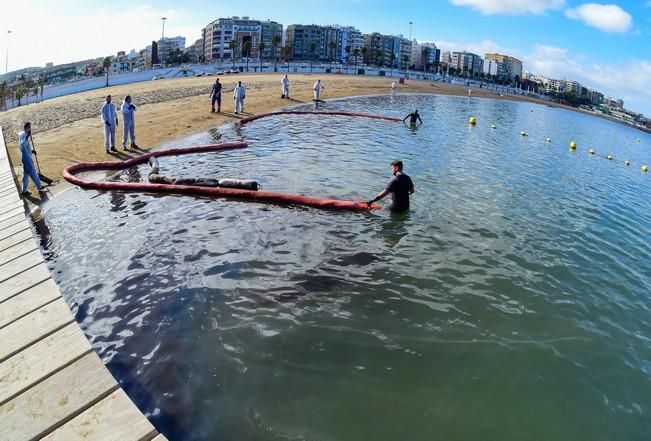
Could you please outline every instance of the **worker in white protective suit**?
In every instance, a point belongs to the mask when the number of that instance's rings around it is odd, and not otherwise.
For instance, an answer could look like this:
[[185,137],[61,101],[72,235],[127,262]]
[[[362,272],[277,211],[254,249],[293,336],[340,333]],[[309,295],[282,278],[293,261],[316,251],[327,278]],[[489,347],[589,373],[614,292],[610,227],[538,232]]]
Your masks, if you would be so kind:
[[243,112],[244,100],[246,96],[246,91],[245,86],[243,86],[241,81],[238,81],[238,85],[234,88],[234,92],[233,96],[235,101],[235,114]]
[[316,81],[313,87],[314,95],[314,100],[319,101],[320,99],[321,90],[324,89],[324,86],[322,86],[321,81],[320,79]]
[[285,75],[281,80],[282,91],[282,95],[281,98],[289,98],[289,80],[287,75]]
[[111,95],[107,95],[105,103],[101,106],[101,117],[104,128],[104,146],[106,153],[113,152],[117,152],[115,145],[115,134],[118,123],[117,113],[115,105],[111,101]]
[[122,145],[124,150],[127,150],[127,141],[130,136],[131,142],[131,148],[138,148],[135,142],[135,116],[136,106],[132,103],[132,99],[130,95],[127,95],[124,100],[121,106],[121,110],[123,118],[123,132]]

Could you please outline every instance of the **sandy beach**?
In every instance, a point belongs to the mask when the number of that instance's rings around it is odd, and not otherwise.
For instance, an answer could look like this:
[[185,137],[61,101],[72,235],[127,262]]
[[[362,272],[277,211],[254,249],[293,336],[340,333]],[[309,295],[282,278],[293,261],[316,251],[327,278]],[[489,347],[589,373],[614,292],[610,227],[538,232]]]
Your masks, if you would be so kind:
[[[312,101],[312,84],[320,77],[324,86],[323,99],[370,94],[390,93],[391,78],[316,74],[290,74],[291,88],[291,100],[281,99],[280,80],[284,74],[273,74],[243,74],[222,76],[220,80],[223,84],[222,113],[211,113],[209,93],[216,77],[184,78],[133,83],[74,94],[16,108],[0,114],[0,119],[12,162],[18,175],[22,175],[17,136],[24,121],[31,121],[34,141],[42,173],[49,177],[60,180],[58,186],[66,183],[61,178],[63,169],[71,163],[86,161],[125,160],[162,143],[182,136],[205,131],[244,117],[275,110],[289,105]],[[118,108],[125,95],[130,94],[138,108],[136,115],[136,138],[141,151],[123,151],[121,147],[122,126],[118,126],[116,144],[120,155],[107,155],[103,147],[103,134],[99,111],[107,94],[111,94]],[[404,85],[399,85],[398,93],[425,93],[451,95],[467,95],[467,87],[437,82],[410,80]],[[235,115],[232,90],[238,80],[248,86],[244,115]],[[485,89],[473,89],[473,96],[550,104],[544,101],[511,95],[499,96]]]

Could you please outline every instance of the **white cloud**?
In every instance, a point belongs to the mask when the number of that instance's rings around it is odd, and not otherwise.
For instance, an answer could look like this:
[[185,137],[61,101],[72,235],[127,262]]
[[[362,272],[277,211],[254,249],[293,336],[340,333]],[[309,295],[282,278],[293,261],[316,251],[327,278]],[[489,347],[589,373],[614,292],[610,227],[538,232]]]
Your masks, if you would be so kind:
[[186,44],[192,44],[200,35],[200,29],[190,23],[188,15],[184,10],[157,9],[146,5],[116,11],[104,9],[95,9],[91,12],[75,13],[68,11],[60,11],[54,7],[31,5],[26,2],[17,2],[10,8],[4,8],[0,17],[0,29],[12,29],[8,41],[5,35],[0,35],[0,51],[4,56],[7,40],[9,44],[9,71],[29,66],[43,66],[47,62],[58,64],[111,55],[121,50],[142,49],[152,41],[160,39],[162,27],[160,17],[167,17],[165,28],[165,36],[186,36]]
[[644,113],[651,116],[651,91],[648,87],[648,80],[651,76],[651,62],[642,60],[632,59],[624,63],[616,64],[582,63],[580,54],[575,54],[566,49],[545,45],[536,45],[532,53],[524,56],[524,64],[527,71],[554,78],[564,78],[578,81],[587,87],[596,89],[605,94],[623,99],[627,108]]
[[483,58],[486,53],[503,53],[518,57],[522,55],[518,50],[506,48],[491,40],[485,40],[478,43],[468,42],[453,42],[437,40],[433,42],[442,52],[447,51],[465,51],[477,54]]
[[579,20],[590,26],[606,32],[617,33],[627,32],[632,27],[632,16],[627,12],[615,4],[603,4],[587,3],[573,9],[566,10],[566,16],[572,19]]
[[525,14],[542,14],[549,9],[558,9],[565,5],[565,0],[450,0],[452,4],[459,6],[467,6],[477,10],[483,14],[487,15],[496,14],[518,15]]

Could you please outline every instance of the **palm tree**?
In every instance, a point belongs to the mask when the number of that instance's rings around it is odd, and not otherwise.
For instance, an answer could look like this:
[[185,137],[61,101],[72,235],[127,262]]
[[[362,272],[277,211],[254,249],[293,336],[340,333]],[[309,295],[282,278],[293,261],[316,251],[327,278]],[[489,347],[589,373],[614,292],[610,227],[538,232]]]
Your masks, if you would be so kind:
[[[355,58],[355,74],[357,75],[357,69],[358,57],[360,56],[360,52],[361,53],[359,48],[355,48],[353,51],[353,55]],[[363,52],[365,48],[362,48],[362,50]]]
[[260,67],[260,72],[262,72],[262,61],[263,53],[266,48],[266,44],[264,42],[260,42],[258,46],[259,51]]
[[6,103],[7,87],[6,79],[5,81],[0,82],[0,108],[4,108]]
[[38,98],[40,89],[40,86],[36,83],[35,82],[32,86],[31,92],[36,99],[35,98],[35,102],[38,102]]
[[22,97],[26,95],[25,94],[29,91],[24,87],[26,86],[21,86],[17,88],[14,94],[15,96],[18,101],[18,106],[20,106]]
[[362,46],[361,53],[363,58],[363,62],[366,63],[367,61],[368,48],[365,45],[363,48]]
[[283,51],[283,55],[285,59],[287,62],[287,71],[289,74],[290,64],[290,60],[292,53],[292,48],[290,45],[286,45],[282,50]]
[[278,58],[277,54],[277,50],[282,41],[282,40],[281,36],[277,35],[275,35],[272,39],[272,44],[274,55],[274,63],[275,61],[274,67],[274,71],[278,70],[277,69],[277,62]]
[[425,73],[427,68],[427,64],[429,60],[429,58],[430,48],[426,46],[422,48],[421,53],[421,60],[423,63],[423,72]]
[[345,47],[346,59],[346,72],[348,75],[348,70],[349,60],[351,52],[351,47],[352,46],[348,45]]
[[312,65],[314,57],[316,50],[316,43],[312,42],[309,47],[310,53],[310,72],[312,72]]
[[376,49],[375,53],[376,63],[378,67],[382,66],[382,58],[383,54],[381,50],[377,49]]
[[247,40],[243,42],[241,53],[246,57],[246,69],[248,73],[248,65],[250,56],[251,46],[251,40]]
[[44,75],[40,75],[37,79],[37,83],[40,88],[40,100],[43,101],[43,95],[44,89],[45,77]]
[[236,68],[235,67],[235,53],[237,46],[237,41],[233,39],[229,41],[229,45],[228,46],[231,51],[232,61],[232,69]]
[[391,67],[390,76],[392,76],[392,72],[394,67],[394,64],[396,59],[396,55],[393,51],[390,56],[391,63]]
[[337,45],[338,44],[334,41],[330,41],[328,44],[328,46],[330,50],[330,68],[332,71],[332,64],[334,56],[334,50],[336,49]]
[[404,66],[405,74],[406,76],[407,70],[407,66],[409,59],[410,58],[406,55],[403,55],[401,58]]
[[108,56],[110,57],[105,57],[102,62],[102,66],[104,69],[106,73],[106,87],[110,86],[109,85],[109,76],[110,68],[112,60],[111,61],[112,57]]

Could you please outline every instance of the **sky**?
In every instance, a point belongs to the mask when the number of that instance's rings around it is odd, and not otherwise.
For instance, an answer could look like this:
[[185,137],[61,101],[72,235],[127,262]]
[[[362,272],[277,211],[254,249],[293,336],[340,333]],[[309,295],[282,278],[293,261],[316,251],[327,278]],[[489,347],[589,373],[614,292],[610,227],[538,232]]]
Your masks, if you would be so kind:
[[467,50],[483,56],[486,52],[500,52],[522,59],[526,71],[555,78],[574,79],[609,96],[623,99],[627,108],[651,116],[651,0],[592,2],[569,0],[413,0],[405,3],[385,0],[316,0],[286,1],[250,0],[239,2],[217,0],[203,1],[199,0],[142,2],[135,0],[113,0],[109,2],[91,0],[19,1],[0,0],[0,69],[4,74],[2,55],[8,55],[9,71],[31,66],[44,66],[46,62],[60,64],[114,54],[121,50],[140,49],[161,37],[162,17],[166,17],[165,36],[185,36],[188,45],[200,38],[201,28],[216,18],[237,15],[262,20],[270,19],[283,24],[330,24],[353,25],[364,33],[373,32],[396,34],[436,43],[442,50]]

